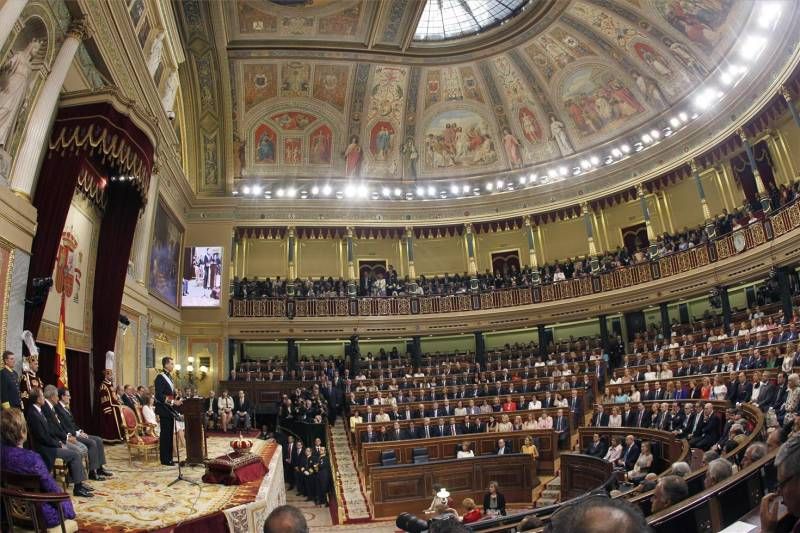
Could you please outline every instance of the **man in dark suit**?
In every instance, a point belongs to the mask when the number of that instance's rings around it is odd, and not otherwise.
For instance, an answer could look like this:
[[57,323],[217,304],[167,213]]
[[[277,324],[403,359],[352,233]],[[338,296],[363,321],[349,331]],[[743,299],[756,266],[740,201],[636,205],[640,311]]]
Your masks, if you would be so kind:
[[738,381],[737,390],[733,400],[734,403],[742,403],[750,401],[751,395],[752,395],[753,385],[752,383],[748,382],[746,376],[744,372],[740,372],[738,376]]
[[[89,475],[90,479],[94,479],[100,476],[105,477],[110,477],[114,475],[103,467],[106,463],[106,459],[103,441],[100,437],[87,434],[77,426],[70,409],[70,405],[71,395],[68,389],[62,388],[57,390],[57,398],[55,398],[54,409],[56,415],[65,431],[70,435],[75,437],[77,441],[86,446],[89,459]],[[46,394],[51,386],[47,386],[45,390]]]
[[419,428],[419,434],[420,438],[428,439],[429,438],[436,437],[435,428],[430,425],[430,418],[426,417],[423,422],[422,428]]
[[602,458],[606,455],[607,447],[597,432],[592,435],[592,441],[587,448],[586,447],[583,451],[584,454],[599,458]]
[[363,443],[367,443],[380,442],[381,440],[379,433],[375,432],[372,424],[367,424],[367,432],[363,434],[361,439]]
[[637,406],[637,409],[634,414],[634,423],[630,426],[637,427],[650,427],[651,417],[650,413],[645,407],[643,403],[639,403]]
[[751,395],[751,401],[757,405],[762,411],[767,411],[770,405],[774,402],[777,391],[777,387],[769,380],[766,372],[755,374],[753,388]]
[[710,403],[706,403],[703,409],[702,418],[693,437],[689,441],[691,446],[705,450],[707,450],[715,443],[719,440],[720,434],[720,424],[719,420],[713,411],[713,405]]
[[463,434],[471,434],[476,432],[476,426],[469,415],[465,415],[462,426],[462,430]]
[[463,434],[463,430],[460,424],[457,424],[455,418],[450,418],[449,423],[447,427],[449,436],[454,436]]
[[73,492],[75,496],[88,498],[93,496],[91,489],[84,481],[86,476],[81,454],[66,447],[66,443],[59,440],[52,434],[48,423],[42,411],[44,403],[44,397],[40,389],[36,388],[29,391],[29,396],[26,401],[27,407],[26,417],[29,431],[29,435],[35,451],[41,455],[48,469],[52,468],[55,458],[59,458],[63,460],[69,471],[72,480],[75,484]]
[[400,426],[399,422],[395,421],[392,428],[386,432],[385,439],[387,441],[397,441],[406,439],[406,434],[404,430]]
[[571,396],[569,400],[569,412],[575,426],[579,426],[582,419],[583,413],[583,404],[582,399],[578,397],[578,391],[574,389],[571,392]]
[[785,373],[779,372],[776,378],[776,387],[775,398],[771,406],[777,412],[784,404],[788,395],[788,385]]
[[3,409],[13,407],[18,409],[22,408],[20,393],[20,378],[14,367],[15,365],[15,354],[11,351],[7,350],[3,352],[3,367],[0,371],[0,401]]
[[603,410],[603,406],[600,404],[596,404],[595,411],[592,417],[590,425],[592,427],[604,427],[608,426],[608,416]]
[[171,373],[174,368],[174,360],[170,357],[162,357],[162,363],[163,371],[155,377],[155,412],[159,416],[160,430],[159,443],[160,461],[162,465],[173,466],[173,446],[175,415],[174,407],[180,406],[182,402],[178,396],[171,377]]
[[250,416],[251,406],[249,400],[245,395],[244,391],[240,390],[237,396],[234,400],[234,427],[243,427],[246,431],[251,429],[251,414]]
[[135,389],[130,385],[124,385],[124,392],[121,396],[121,399],[124,405],[130,407],[135,413],[137,405],[141,405],[138,398],[134,392]]
[[624,450],[619,459],[617,460],[616,465],[622,467],[626,471],[632,470],[638,459],[640,452],[639,447],[637,446],[633,435],[628,435],[626,438],[626,445]]
[[420,428],[417,428],[413,420],[409,425],[406,431],[406,439],[416,439],[421,437],[419,432]]
[[436,423],[436,424],[433,428],[435,437],[449,436],[450,429],[442,418],[439,418]]
[[213,389],[210,389],[208,398],[204,398],[204,415],[205,427],[210,430],[218,424],[219,416],[219,406]]
[[513,453],[512,447],[510,443],[508,443],[503,439],[499,439],[497,444],[496,455],[502,455],[509,454]]

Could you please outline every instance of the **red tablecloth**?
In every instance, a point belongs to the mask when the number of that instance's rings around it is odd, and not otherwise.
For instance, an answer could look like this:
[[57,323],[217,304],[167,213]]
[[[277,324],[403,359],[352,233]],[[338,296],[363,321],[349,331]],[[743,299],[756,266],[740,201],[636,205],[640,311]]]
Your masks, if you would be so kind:
[[251,481],[255,481],[264,477],[268,470],[264,464],[261,457],[253,454],[230,454],[215,458],[206,463],[206,472],[202,479],[203,482],[229,485],[237,485]]

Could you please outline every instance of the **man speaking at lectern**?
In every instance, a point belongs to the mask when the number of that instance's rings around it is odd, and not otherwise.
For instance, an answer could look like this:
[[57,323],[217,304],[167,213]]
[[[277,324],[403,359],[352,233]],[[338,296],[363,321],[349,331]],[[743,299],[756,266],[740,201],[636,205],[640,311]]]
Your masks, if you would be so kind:
[[174,408],[181,405],[182,401],[178,395],[171,377],[171,373],[174,367],[174,360],[170,357],[162,357],[162,363],[163,371],[157,375],[154,382],[155,390],[155,404],[156,412],[159,416],[160,426],[159,446],[160,450],[160,461],[162,465],[173,466],[173,445],[175,418],[177,414]]

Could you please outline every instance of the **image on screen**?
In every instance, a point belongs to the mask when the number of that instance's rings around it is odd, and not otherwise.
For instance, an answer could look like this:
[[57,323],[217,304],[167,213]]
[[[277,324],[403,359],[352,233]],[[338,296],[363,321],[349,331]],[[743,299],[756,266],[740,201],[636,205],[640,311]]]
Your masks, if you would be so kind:
[[222,277],[223,247],[185,247],[184,254],[182,284],[182,294],[181,303],[182,307],[218,307],[220,303],[220,292]]

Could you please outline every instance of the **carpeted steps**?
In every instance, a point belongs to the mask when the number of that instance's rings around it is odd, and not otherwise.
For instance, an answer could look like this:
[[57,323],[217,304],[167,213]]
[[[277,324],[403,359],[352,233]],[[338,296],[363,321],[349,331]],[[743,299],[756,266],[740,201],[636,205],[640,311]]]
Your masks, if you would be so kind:
[[541,493],[539,497],[534,504],[535,507],[543,507],[557,503],[560,498],[560,477],[557,477],[546,483],[545,488]]

